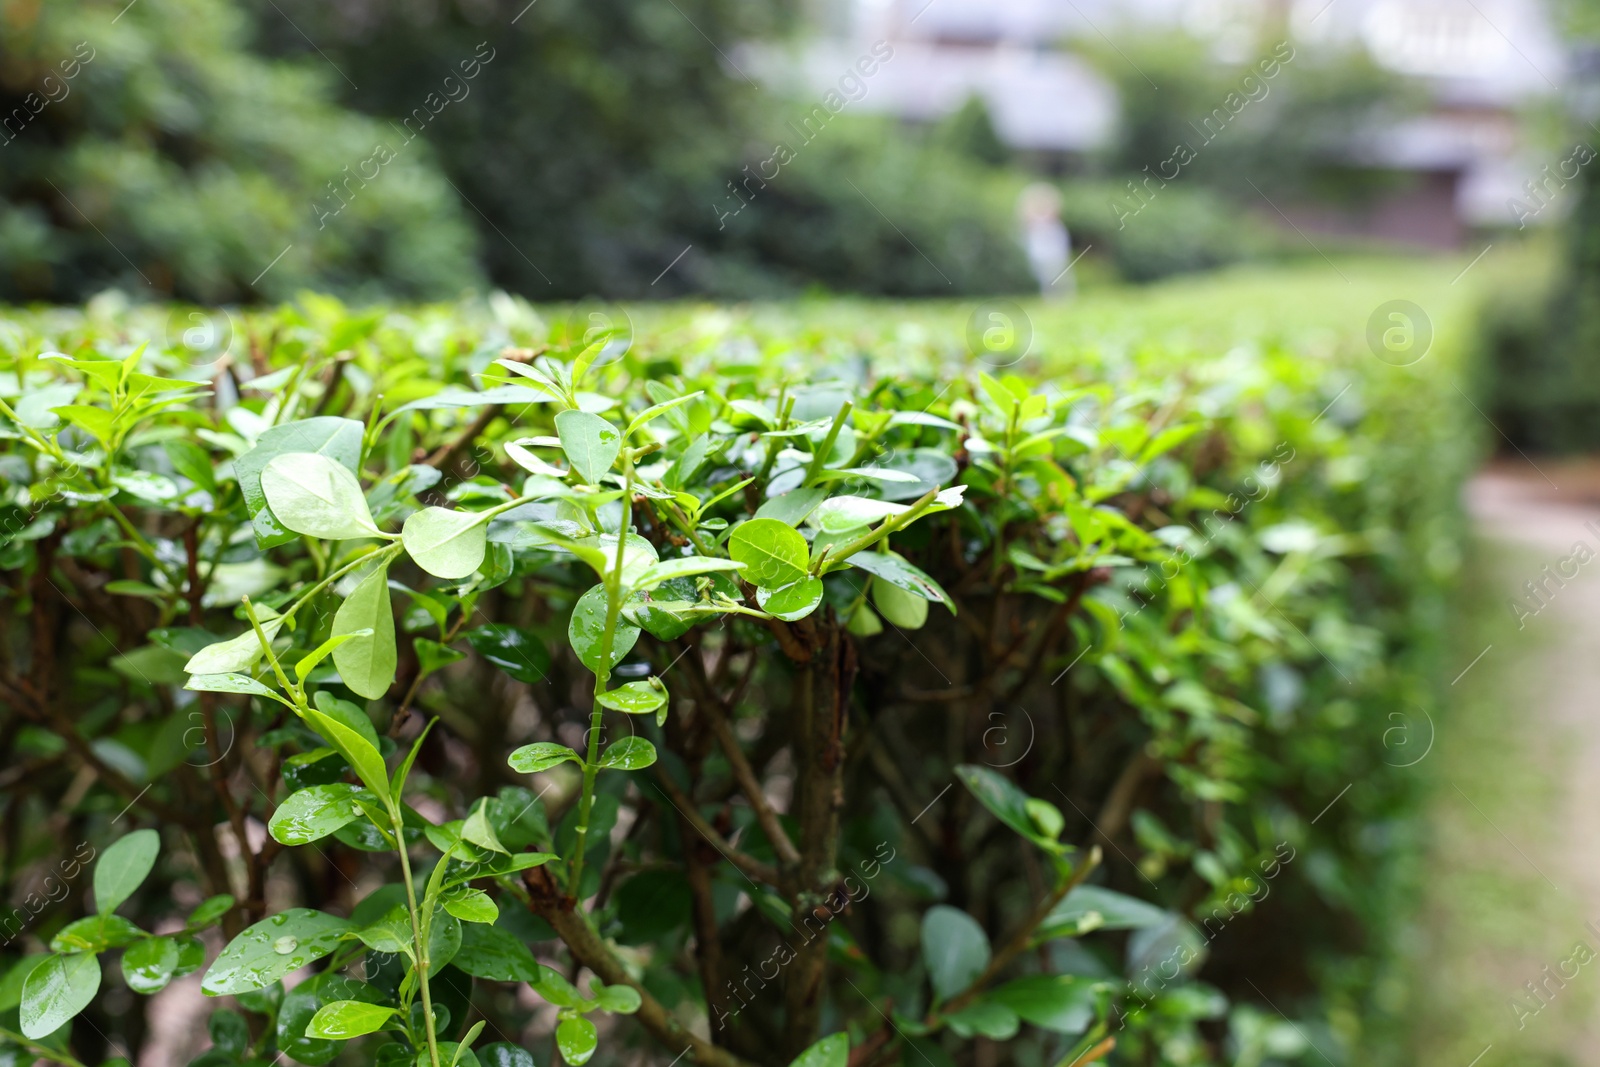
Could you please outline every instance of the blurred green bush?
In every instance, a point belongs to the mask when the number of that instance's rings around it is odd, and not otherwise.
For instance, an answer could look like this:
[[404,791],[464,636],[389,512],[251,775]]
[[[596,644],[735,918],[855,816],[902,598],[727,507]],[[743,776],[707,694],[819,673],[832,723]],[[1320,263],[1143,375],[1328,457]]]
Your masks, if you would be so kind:
[[757,88],[736,48],[741,42],[781,35],[790,25],[789,5],[683,0],[667,5],[637,0],[498,0],[395,7],[375,14],[304,0],[258,0],[255,9],[264,47],[318,62],[307,37],[361,88],[342,88],[347,104],[389,119],[410,116],[483,41],[496,58],[425,126],[443,169],[476,211],[487,271],[497,283],[541,300],[603,295],[650,298],[695,291],[734,298],[791,293],[804,286],[899,295],[1020,290],[1032,286],[1015,235],[1010,197],[1020,178],[1001,181],[946,140],[855,115],[847,99],[824,109],[822,91],[809,99]]
[[111,3],[9,4],[0,9],[0,115],[5,115],[0,157],[0,300],[76,299],[113,284],[153,299],[175,295],[210,302],[281,298],[307,285],[353,293],[439,296],[479,283],[474,234],[424,143],[413,144],[384,162],[373,158],[378,143],[393,140],[386,126],[351,114],[334,104],[329,88],[334,72],[257,58],[246,49],[248,24],[227,0],[142,0],[125,8]]

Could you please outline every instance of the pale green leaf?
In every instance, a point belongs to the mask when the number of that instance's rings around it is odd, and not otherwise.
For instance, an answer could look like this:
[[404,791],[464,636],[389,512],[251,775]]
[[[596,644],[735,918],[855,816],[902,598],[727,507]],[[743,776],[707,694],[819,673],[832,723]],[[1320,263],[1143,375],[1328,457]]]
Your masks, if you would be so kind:
[[539,742],[517,748],[508,758],[508,763],[513,769],[523,773],[535,773],[546,770],[568,760],[582,763],[581,757],[569,747],[551,742]]
[[657,680],[631,682],[597,695],[596,699],[604,707],[629,714],[644,714],[655,711],[667,701],[667,691]]
[[618,741],[607,748],[600,758],[599,766],[603,769],[637,770],[651,765],[657,761],[657,753],[654,745],[644,737],[632,736]]
[[608,472],[619,454],[622,443],[622,434],[616,427],[600,416],[583,411],[569,410],[556,415],[555,421],[558,435],[574,470],[588,483],[595,484]]
[[51,955],[29,972],[23,984],[20,1007],[20,1024],[24,1036],[35,1040],[47,1037],[80,1012],[91,1002],[99,988],[101,980],[101,966],[97,956],[89,953],[77,953],[66,955]]
[[778,519],[762,518],[743,523],[734,530],[729,539],[729,554],[735,561],[745,564],[744,578],[763,589],[778,589],[801,581],[807,577],[809,546],[797,530]]
[[234,995],[266,988],[285,976],[331,953],[355,927],[346,920],[305,908],[293,908],[257,922],[240,933],[225,947],[204,975],[201,988],[209,996]]
[[383,696],[394,682],[397,666],[397,652],[394,620],[387,580],[387,566],[375,569],[362,580],[339,608],[334,617],[332,631],[334,635],[359,635],[361,631],[368,631],[367,636],[355,636],[333,650],[333,661],[345,685],[363,698],[376,699]]
[[396,1013],[396,1008],[351,1000],[344,1000],[325,1004],[315,1013],[305,1031],[305,1037],[345,1040],[372,1033],[384,1027]]
[[379,534],[356,476],[345,466],[320,453],[285,453],[270,460],[260,474],[262,489],[274,516],[288,529],[301,534],[327,540],[375,537]]
[[402,541],[408,554],[425,571],[437,577],[450,580],[465,578],[477,570],[485,558],[487,524],[484,514],[429,506],[413,514],[406,521],[402,530]]
[[307,787],[291,794],[274,812],[268,824],[269,832],[274,839],[285,845],[303,845],[320,839],[363,816],[354,799],[356,788],[348,783],[336,782]]

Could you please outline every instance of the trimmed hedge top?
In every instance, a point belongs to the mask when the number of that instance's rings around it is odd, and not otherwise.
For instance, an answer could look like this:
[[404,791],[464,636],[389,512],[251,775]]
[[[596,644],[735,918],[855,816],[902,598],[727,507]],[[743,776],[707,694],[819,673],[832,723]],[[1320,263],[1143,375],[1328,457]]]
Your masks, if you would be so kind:
[[[203,987],[266,1022],[215,1012],[210,1062],[330,1062],[349,1039],[378,1061],[528,1063],[524,1042],[549,1032],[566,1063],[644,1038],[716,1065],[966,1060],[974,1035],[1017,1044],[1017,1059],[1075,1062],[1183,1043],[1195,1064],[1224,1061],[1205,1020],[1227,1015],[1233,1047],[1281,1048],[1296,1032],[1229,975],[1243,960],[1264,988],[1293,988],[1311,974],[1331,997],[1362,997],[1382,953],[1349,954],[1351,920],[1380,937],[1395,907],[1396,851],[1362,848],[1358,827],[1408,810],[1389,713],[1427,705],[1438,587],[1456,562],[1452,490],[1465,464],[1445,342],[1422,367],[1393,368],[1365,351],[1365,314],[1386,295],[1381,281],[1303,318],[1261,311],[1309,280],[1173,287],[1150,302],[972,312],[963,351],[951,309],[840,305],[802,309],[637,309],[637,328],[495,298],[485,305],[352,311],[322,297],[247,316],[101,306],[20,313],[0,323],[0,465],[4,568],[0,735],[14,779],[14,852],[53,866],[63,821],[97,848],[142,822],[95,861],[95,914],[63,926],[77,904],[28,915],[11,934],[40,943],[8,976],[15,1042],[67,1063],[103,1030],[134,1044],[142,1025],[96,1005],[101,953],[122,952],[123,981],[142,994],[204,967]],[[1234,919],[1292,930],[1269,956],[1219,938]],[[230,940],[208,966],[200,933],[216,925]],[[320,971],[285,994],[280,979],[322,959]],[[148,931],[198,904],[178,933]],[[1218,984],[1198,978],[1214,950]]]

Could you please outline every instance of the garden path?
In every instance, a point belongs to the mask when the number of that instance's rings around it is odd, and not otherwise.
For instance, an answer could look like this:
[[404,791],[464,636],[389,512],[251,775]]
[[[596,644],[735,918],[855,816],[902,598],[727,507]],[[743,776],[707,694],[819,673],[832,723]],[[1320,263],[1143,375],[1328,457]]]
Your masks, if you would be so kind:
[[1418,932],[1413,981],[1419,1063],[1431,1067],[1600,1067],[1600,832],[1600,462],[1493,464],[1470,483],[1466,501],[1477,536],[1466,563],[1462,610],[1456,615],[1448,698],[1437,725],[1434,758],[1419,766],[1434,788],[1424,875],[1428,902]]

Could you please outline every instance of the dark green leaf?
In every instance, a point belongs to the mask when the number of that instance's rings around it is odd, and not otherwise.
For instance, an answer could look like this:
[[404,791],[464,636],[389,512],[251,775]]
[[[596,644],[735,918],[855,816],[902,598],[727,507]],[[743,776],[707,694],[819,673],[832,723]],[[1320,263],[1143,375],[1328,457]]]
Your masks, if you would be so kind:
[[528,629],[505,623],[490,623],[466,632],[465,636],[475,651],[490,663],[520,682],[533,685],[547,677],[551,666],[551,658],[543,643]]
[[946,905],[937,905],[929,909],[923,920],[921,938],[923,958],[936,994],[941,1000],[946,1000],[969,987],[988,965],[991,953],[988,939],[981,926],[963,911]]
[[93,883],[97,910],[103,915],[111,913],[133,893],[151,872],[160,849],[160,836],[154,829],[143,829],[132,832],[115,842],[102,853],[95,867]]

